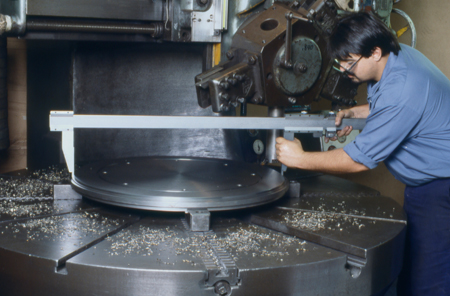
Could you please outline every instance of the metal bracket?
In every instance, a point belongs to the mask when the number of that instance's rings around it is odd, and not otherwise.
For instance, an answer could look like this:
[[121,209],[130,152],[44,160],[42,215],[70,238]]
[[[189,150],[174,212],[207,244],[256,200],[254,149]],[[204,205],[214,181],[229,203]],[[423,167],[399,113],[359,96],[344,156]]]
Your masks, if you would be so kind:
[[[217,295],[229,295],[232,289],[238,288],[240,281],[240,274],[235,262],[229,253],[223,248],[218,245],[216,241],[216,236],[213,230],[202,232],[195,232],[194,235],[198,236],[207,241],[208,248],[204,245],[200,245],[199,254],[207,270],[204,283],[206,287],[213,287]],[[186,229],[190,229],[185,220],[182,218],[182,222]]]
[[[293,131],[289,131],[285,130],[284,133],[284,137],[286,140],[290,140],[290,141],[294,140],[294,133]],[[287,166],[283,164],[282,163],[281,171],[281,175],[284,175],[284,171],[285,173],[287,169]]]
[[218,0],[216,1],[212,1],[210,8],[206,11],[193,11],[191,14],[191,20],[192,36],[191,41],[196,42],[221,42],[221,32],[227,29],[228,15],[228,0]]
[[299,182],[295,180],[291,180],[289,185],[289,189],[288,193],[289,197],[294,198],[299,198],[300,196],[301,190],[301,186],[300,182]]
[[203,261],[208,271],[208,277],[205,282],[205,285],[210,287],[221,288],[217,286],[226,285],[237,286],[240,281],[239,275],[239,271],[234,261],[227,251],[215,243],[214,239],[207,235],[208,243],[212,246],[211,250],[215,260],[211,260],[213,258],[205,259]]
[[210,227],[210,216],[211,218],[210,212],[206,209],[189,209],[186,213],[186,219],[188,223],[190,231],[195,231],[193,232],[202,231],[209,231]]
[[362,258],[354,256],[349,255],[347,258],[347,261],[346,268],[350,270],[350,275],[351,273],[352,278],[358,278],[361,274],[362,270],[365,266],[367,262],[367,259]]
[[73,173],[75,168],[74,154],[74,131],[73,133],[74,125],[73,121],[74,117],[73,111],[51,111],[49,120],[50,124],[50,131],[62,131],[62,149],[67,165],[69,173]]

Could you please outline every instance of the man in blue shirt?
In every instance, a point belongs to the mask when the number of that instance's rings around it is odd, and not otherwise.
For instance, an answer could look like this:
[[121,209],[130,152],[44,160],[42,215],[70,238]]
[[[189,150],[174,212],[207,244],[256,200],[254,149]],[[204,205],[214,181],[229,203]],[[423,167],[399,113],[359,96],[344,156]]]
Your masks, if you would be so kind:
[[[366,126],[360,135],[343,149],[321,152],[305,152],[297,139],[290,141],[283,138],[277,138],[277,152],[278,160],[289,167],[333,173],[359,172],[375,168],[379,162],[383,161],[391,173],[399,180],[406,184],[404,207],[408,220],[405,256],[405,265],[399,280],[398,295],[450,295],[450,82],[440,70],[418,51],[405,45],[401,46],[388,28],[371,14],[359,12],[341,20],[329,41],[329,54],[339,62],[338,66],[356,83],[368,83],[368,104],[358,106],[339,112],[336,119],[336,125],[340,125],[342,118],[367,118]],[[351,131],[352,127],[345,127],[338,135],[348,135]]]

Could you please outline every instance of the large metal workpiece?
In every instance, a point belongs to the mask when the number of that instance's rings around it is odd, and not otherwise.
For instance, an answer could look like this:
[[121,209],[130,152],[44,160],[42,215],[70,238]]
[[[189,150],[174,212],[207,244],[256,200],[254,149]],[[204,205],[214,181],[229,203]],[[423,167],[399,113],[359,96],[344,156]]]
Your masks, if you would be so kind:
[[[292,183],[291,194],[263,207],[234,211],[211,213],[211,230],[207,232],[190,232],[184,214],[149,212],[108,207],[81,198],[19,201],[0,200],[0,288],[3,295],[223,295],[374,295],[381,292],[396,278],[401,266],[406,222],[401,207],[389,198],[381,196],[374,190],[331,176],[302,176],[296,171],[288,172],[289,179],[300,181],[302,194],[298,197],[298,183]],[[71,198],[69,190],[65,198]]]

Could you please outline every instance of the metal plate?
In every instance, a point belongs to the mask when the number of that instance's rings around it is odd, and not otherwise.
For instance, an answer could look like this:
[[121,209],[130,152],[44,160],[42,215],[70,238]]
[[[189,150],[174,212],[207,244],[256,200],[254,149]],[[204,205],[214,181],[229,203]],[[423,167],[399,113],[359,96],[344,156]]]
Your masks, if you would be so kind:
[[213,211],[245,208],[265,204],[278,199],[283,196],[289,187],[288,181],[276,171],[262,166],[226,160],[194,158],[140,157],[108,161],[102,161],[84,166],[77,171],[72,181],[75,190],[87,197],[104,203],[132,208],[151,210],[170,211],[184,211],[195,208],[203,208]]

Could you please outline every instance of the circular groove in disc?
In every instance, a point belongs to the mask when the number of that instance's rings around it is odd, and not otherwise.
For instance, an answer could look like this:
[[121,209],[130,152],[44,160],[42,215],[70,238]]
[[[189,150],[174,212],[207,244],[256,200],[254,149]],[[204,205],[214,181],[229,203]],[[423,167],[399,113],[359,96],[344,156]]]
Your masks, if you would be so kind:
[[74,189],[85,196],[94,200],[109,204],[131,208],[165,211],[184,211],[195,208],[205,208],[212,211],[238,209],[256,206],[271,202],[283,196],[288,189],[289,183],[281,174],[267,167],[240,162],[217,159],[189,158],[157,157],[138,157],[134,158],[103,161],[86,165],[77,170],[72,181]]

